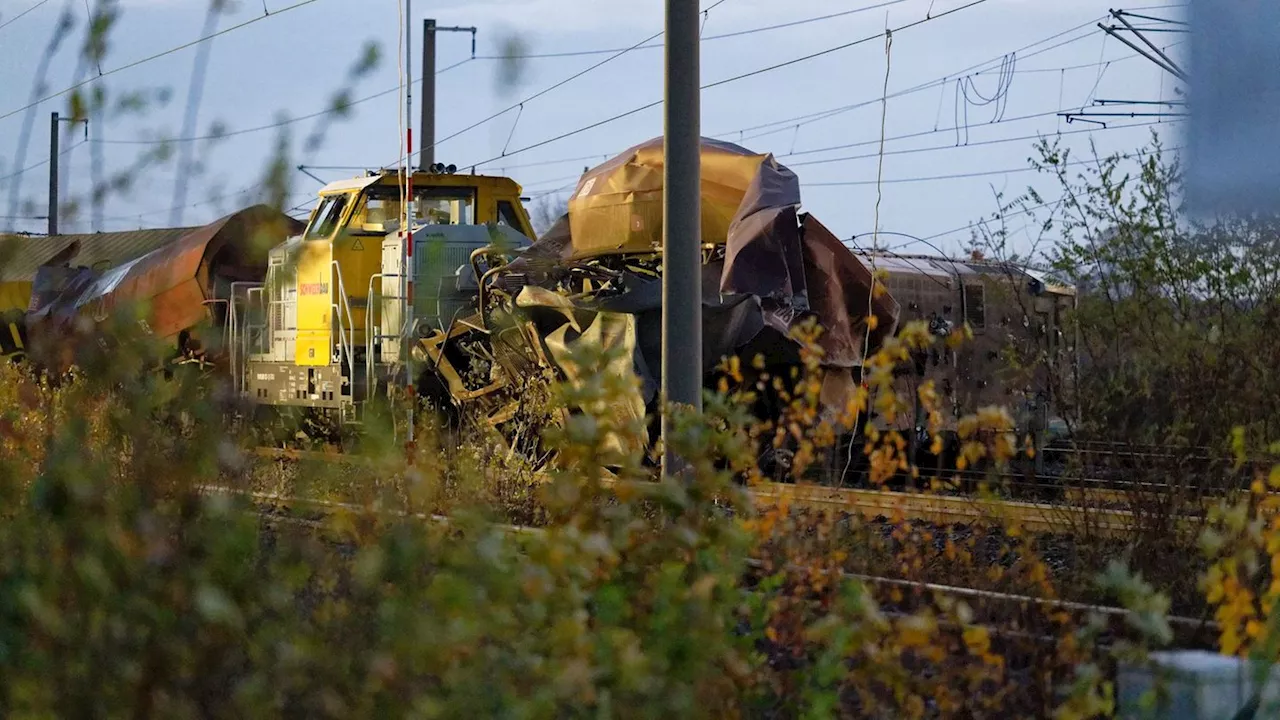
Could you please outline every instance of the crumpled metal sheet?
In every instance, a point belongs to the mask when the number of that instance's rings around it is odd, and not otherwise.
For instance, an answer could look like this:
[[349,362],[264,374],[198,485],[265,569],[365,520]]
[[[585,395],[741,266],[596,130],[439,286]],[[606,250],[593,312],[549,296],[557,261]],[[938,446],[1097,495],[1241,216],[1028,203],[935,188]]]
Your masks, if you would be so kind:
[[[517,305],[528,309],[535,324],[540,325],[541,339],[550,359],[570,383],[583,382],[582,370],[572,360],[573,353],[584,346],[617,352],[607,369],[618,376],[636,369],[643,379],[643,368],[637,368],[637,316],[627,313],[596,311],[579,307],[562,296],[534,286],[523,288],[517,299]],[[618,426],[625,427],[632,422],[644,427],[647,394],[642,389],[619,398],[615,397],[607,409],[593,408],[594,413],[607,412],[613,414]],[[622,454],[642,453],[645,447],[645,437],[612,433],[605,439],[604,450]]]
[[[900,315],[900,304],[886,291],[873,297],[871,271],[821,223],[811,215],[805,215],[801,224],[806,275],[810,292],[809,301],[812,312],[819,318],[824,330],[818,341],[825,354],[824,364],[844,368],[860,367],[864,361],[864,347],[873,352],[895,333]],[[867,338],[868,317],[874,314],[877,319],[876,326]]]
[[[633,277],[633,289],[621,294],[590,299],[571,299],[551,290],[535,286],[525,286],[515,300],[517,305],[530,319],[541,337],[547,338],[567,327],[576,333],[582,333],[600,316],[626,315],[635,319],[626,331],[630,336],[625,342],[632,351],[632,369],[641,381],[640,393],[644,404],[654,402],[661,386],[661,327],[662,293],[660,280]],[[719,262],[703,265],[703,372],[710,373],[724,357],[732,356],[752,344],[766,327],[763,311],[758,299],[747,295],[723,296],[715,290],[715,281],[723,271]],[[776,335],[771,337],[774,344],[791,345]],[[787,358],[798,359],[792,345]]]
[[760,164],[742,196],[726,237],[726,264],[719,285],[720,292],[726,294],[751,294],[767,300],[795,307],[798,313],[808,310],[806,278],[797,230],[797,209],[801,202],[799,179],[794,173],[768,156]]
[[[814,316],[824,329],[819,341],[827,367],[852,368],[862,365],[865,346],[873,350],[896,331],[900,308],[888,293],[872,299],[872,272],[826,228],[810,215],[797,214],[801,200],[799,178],[768,154],[757,154],[731,143],[702,139],[703,243],[724,246],[725,261],[712,271],[703,266],[704,311],[748,296],[757,305],[756,319],[785,336],[804,318]],[[661,253],[662,231],[662,137],[635,146],[585,174],[565,216],[512,263],[498,284],[514,294],[522,284],[549,285],[569,264],[604,255]],[[656,283],[648,296],[651,305],[630,311],[661,308],[660,284]],[[718,360],[727,347],[712,342],[703,355]],[[878,325],[866,342],[867,315],[875,313]],[[635,305],[638,296],[627,292],[627,301]],[[735,337],[734,342],[750,342],[751,338]],[[704,335],[714,328],[705,322]]]

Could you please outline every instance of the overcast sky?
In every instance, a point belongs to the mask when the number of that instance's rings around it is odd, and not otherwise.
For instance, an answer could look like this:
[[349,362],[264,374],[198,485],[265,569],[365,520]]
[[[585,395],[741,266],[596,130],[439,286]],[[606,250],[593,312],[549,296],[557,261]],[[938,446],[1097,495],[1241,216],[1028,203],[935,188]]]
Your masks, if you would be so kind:
[[[1098,28],[1113,0],[991,0],[948,14],[973,0],[754,0],[703,0],[702,80],[705,85],[790,61],[933,16],[929,21],[893,34],[888,100],[880,223],[883,231],[930,237],[944,250],[955,253],[968,236],[964,226],[995,210],[994,192],[1053,186],[1025,169],[1036,135],[1063,132],[1062,143],[1086,154],[1091,140],[1104,152],[1135,150],[1156,127],[1169,147],[1181,144],[1177,122],[1109,118],[1108,127],[1061,120],[1056,112],[1079,109],[1097,99],[1150,100],[1175,97],[1172,77]],[[702,95],[702,134],[741,143],[753,151],[773,153],[801,177],[804,207],[843,238],[873,231],[882,92],[886,69],[885,40],[879,38],[705,90]],[[206,135],[217,122],[234,132],[323,111],[367,41],[382,42],[383,62],[352,94],[357,99],[398,87],[400,12],[397,0],[318,0],[288,11],[297,0],[234,0],[234,9],[219,20],[219,30],[271,15],[213,39],[196,135]],[[437,77],[437,138],[451,135],[611,56],[575,52],[626,48],[662,31],[664,2],[652,0],[417,0],[412,7],[414,73],[417,77],[422,19],[478,28],[476,60],[467,33],[441,33],[437,67],[458,65]],[[522,149],[662,99],[663,52],[655,47],[635,49],[438,147],[436,160],[514,177],[530,196],[570,192],[581,170],[663,131],[660,105],[529,150]],[[48,158],[49,112],[67,110],[65,96],[36,106],[25,159],[15,160],[30,97],[37,65],[64,8],[78,21],[73,35],[50,65],[45,96],[73,85],[86,17],[86,0],[48,0],[17,20],[40,0],[0,0],[0,42],[0,117],[0,178]],[[114,97],[133,90],[168,87],[173,99],[141,118],[116,118],[90,130],[110,173],[127,168],[156,138],[179,137],[196,50],[194,46],[112,74],[103,80]],[[279,128],[194,145],[205,172],[194,178],[182,211],[182,224],[204,223],[252,202]],[[353,116],[334,125],[322,150],[308,164],[353,168],[311,171],[327,182],[391,162],[400,154],[402,106],[394,92],[353,107]],[[197,39],[204,25],[206,0],[121,0],[123,13],[102,70],[110,71]],[[172,213],[176,162],[151,169],[125,197],[113,196],[105,212],[107,230],[166,226]],[[47,167],[40,165],[0,184],[0,215],[6,215],[11,183],[21,180],[20,197],[45,214]],[[63,155],[63,194],[84,194],[89,189],[90,145],[77,145]],[[523,60],[514,88],[499,83],[504,39],[519,36],[528,55],[563,54]],[[302,162],[302,141],[320,119],[290,123],[293,165]],[[321,183],[294,171],[292,204],[305,204]],[[0,228],[43,232],[44,220],[0,218]],[[1140,0],[1146,13],[1178,18],[1184,10]],[[88,213],[62,224],[62,231],[90,231]],[[1161,45],[1177,44],[1182,35],[1152,34]],[[84,139],[78,128],[63,140],[63,150]],[[905,243],[902,237],[884,236],[881,245]],[[414,125],[423,97],[414,91]]]

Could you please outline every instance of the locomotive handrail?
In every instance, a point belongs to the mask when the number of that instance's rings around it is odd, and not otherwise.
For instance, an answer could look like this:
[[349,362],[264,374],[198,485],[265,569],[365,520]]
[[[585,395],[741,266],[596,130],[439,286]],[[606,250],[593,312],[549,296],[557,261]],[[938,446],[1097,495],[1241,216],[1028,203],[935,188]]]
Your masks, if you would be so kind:
[[346,343],[345,338],[342,332],[339,305],[336,301],[331,304],[335,322],[338,326],[339,365],[341,366],[344,356],[347,360],[349,369],[350,367],[352,372],[348,375],[349,379],[354,372],[351,352]]
[[[265,288],[259,284],[258,286],[247,288],[246,295],[247,312],[252,312],[255,292],[258,296],[258,302],[265,313],[266,307],[264,303],[265,293]],[[265,327],[265,325],[256,325],[251,322],[251,318],[247,317],[244,331],[245,337],[245,351],[244,356],[246,360],[250,353],[252,343],[251,342],[250,335],[255,327]]]
[[[380,333],[371,333],[373,308],[386,298],[379,291],[377,300],[374,299],[375,289],[374,291],[375,280],[401,277],[400,273],[376,273],[370,276],[368,290],[366,295],[367,299],[365,310],[366,364],[366,393],[374,387],[375,374],[374,351],[375,340],[380,340],[395,336]],[[390,299],[404,299],[393,295]]]
[[[239,355],[236,351],[237,347],[237,333],[239,326],[236,299],[237,287],[261,286],[261,283],[246,281],[235,281],[230,284],[229,314],[230,334],[232,339],[229,350],[231,367],[233,368],[233,387],[237,393],[242,393],[246,386],[246,379],[240,371]],[[247,292],[245,299],[248,303]]]
[[[353,352],[354,338],[354,323],[350,308],[349,298],[346,293],[339,263],[331,260],[337,283],[336,289],[341,303],[332,303],[335,314],[335,320],[337,320],[340,351],[339,363],[341,364],[341,353],[345,351],[348,370],[348,377],[354,382],[354,356]],[[342,324],[342,313],[346,315],[348,336],[344,336]],[[352,389],[354,398],[354,386]]]

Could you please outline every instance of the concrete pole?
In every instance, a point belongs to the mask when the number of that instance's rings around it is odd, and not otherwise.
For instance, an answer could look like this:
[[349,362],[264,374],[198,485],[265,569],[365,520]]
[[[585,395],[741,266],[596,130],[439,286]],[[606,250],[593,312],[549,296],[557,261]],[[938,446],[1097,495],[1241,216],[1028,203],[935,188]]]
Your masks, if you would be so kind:
[[59,186],[58,167],[59,145],[59,113],[53,112],[51,116],[50,135],[49,178],[48,207],[48,236],[58,235],[58,196]]
[[[667,402],[701,408],[702,352],[700,182],[700,113],[699,12],[697,0],[666,0],[665,64],[663,282],[662,392]],[[681,462],[664,443],[663,473],[667,478],[680,471]],[[662,419],[662,432],[665,441],[670,431],[670,417],[665,412]]]
[[420,171],[424,171],[434,164],[435,114],[436,90],[435,86],[436,64],[436,20],[427,18],[424,22],[423,37],[422,75],[422,91],[421,127],[419,141],[421,152],[418,166]]

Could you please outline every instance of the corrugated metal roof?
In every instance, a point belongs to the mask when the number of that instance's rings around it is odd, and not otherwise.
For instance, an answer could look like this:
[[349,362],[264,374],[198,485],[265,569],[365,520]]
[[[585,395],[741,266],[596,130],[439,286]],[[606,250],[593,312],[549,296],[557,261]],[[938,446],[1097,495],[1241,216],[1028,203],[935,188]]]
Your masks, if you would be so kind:
[[43,237],[0,236],[0,282],[31,281],[39,267],[78,242],[75,254],[68,259],[70,265],[88,267],[102,271],[136,259],[193,231],[195,227],[163,228],[120,232],[62,235]]
[[892,273],[920,273],[929,275],[949,277],[957,273],[950,268],[942,269],[932,262],[926,260],[902,258],[895,256],[879,254],[867,254],[859,256],[865,258],[864,262],[869,266]]
[[953,259],[937,256],[914,254],[903,254],[881,251],[872,251],[852,247],[853,252],[878,268],[894,273],[955,276],[998,275],[1014,272],[1041,281],[1051,292],[1073,294],[1074,288],[1051,281],[1047,273],[1026,265],[1002,262],[994,260],[967,260]]

